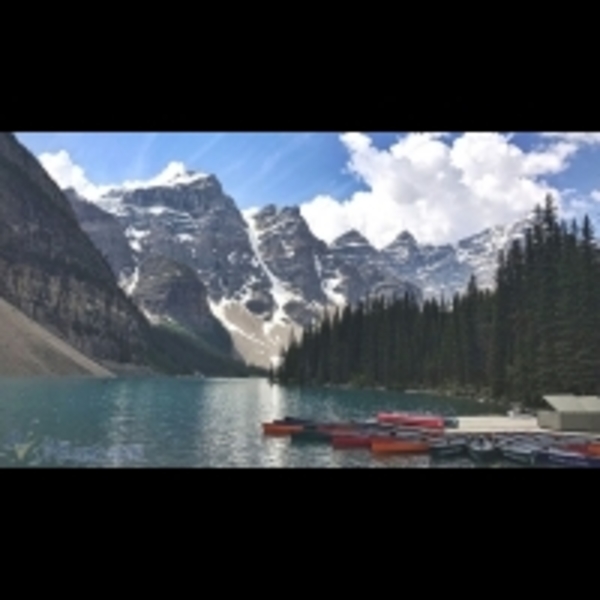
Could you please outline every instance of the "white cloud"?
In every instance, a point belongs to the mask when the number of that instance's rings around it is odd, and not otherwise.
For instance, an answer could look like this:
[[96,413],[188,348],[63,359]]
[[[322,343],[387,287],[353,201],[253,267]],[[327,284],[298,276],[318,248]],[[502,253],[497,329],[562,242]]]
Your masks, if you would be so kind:
[[61,189],[73,188],[82,195],[87,198],[96,198],[99,193],[99,187],[91,183],[88,179],[83,168],[73,162],[68,152],[61,150],[56,153],[44,153],[39,156],[38,159],[44,168]]
[[157,175],[149,180],[127,181],[118,184],[106,185],[95,185],[87,177],[83,168],[74,163],[67,151],[61,150],[55,153],[43,153],[37,158],[44,168],[61,189],[72,187],[81,195],[87,199],[93,201],[97,200],[104,194],[113,189],[117,188],[129,190],[165,185],[172,181],[185,175],[187,170],[183,162],[172,161]]
[[[301,206],[301,211],[315,234],[328,242],[352,228],[356,228],[378,248],[390,243],[402,230],[407,229],[421,242],[438,243],[452,242],[492,225],[510,222],[523,216],[537,203],[542,202],[546,193],[551,193],[560,204],[563,193],[548,185],[543,178],[566,170],[570,160],[582,145],[600,142],[600,133],[541,134],[542,146],[526,151],[515,145],[511,134],[487,133],[466,133],[452,139],[445,133],[411,133],[403,136],[385,150],[375,147],[369,137],[359,132],[341,134],[340,140],[349,154],[347,170],[357,178],[366,189],[343,199],[320,195]],[[84,170],[64,151],[39,155],[40,162],[61,188],[73,187],[83,196],[93,201],[114,188],[129,189],[160,185],[182,176],[187,169],[182,162],[172,162],[158,175],[146,181],[129,181],[112,185],[97,186],[89,180]],[[590,207],[600,201],[600,189],[587,197]],[[303,143],[308,138],[299,136],[279,154]]]
[[550,192],[560,204],[560,193],[545,182],[542,177],[561,172],[568,167],[568,161],[578,150],[579,142],[566,138],[546,139],[546,146],[526,152],[512,142],[512,136],[495,133],[466,133],[449,142],[444,134],[412,133],[404,136],[386,150],[376,148],[369,137],[360,133],[346,133],[339,138],[349,152],[348,169],[368,188],[343,201],[321,195],[301,206],[301,211],[316,235],[329,242],[351,228],[356,228],[376,246],[380,248],[391,242],[400,231],[407,229],[420,241],[426,243],[447,243],[497,224],[510,222],[525,215]]

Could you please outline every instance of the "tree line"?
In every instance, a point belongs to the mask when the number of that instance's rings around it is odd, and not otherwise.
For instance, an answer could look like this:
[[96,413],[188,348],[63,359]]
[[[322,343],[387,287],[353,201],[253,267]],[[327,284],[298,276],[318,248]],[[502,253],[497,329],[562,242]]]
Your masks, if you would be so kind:
[[582,221],[559,221],[553,199],[548,195],[543,206],[537,205],[523,239],[514,240],[507,251],[499,253],[494,290],[479,289],[475,277],[471,278],[465,293],[455,295],[450,299],[429,299],[419,304],[409,296],[391,301],[380,298],[368,299],[354,307],[347,306],[316,326],[305,329],[300,340],[294,340],[283,354],[280,366],[273,375],[281,382],[303,385],[345,384],[403,389],[415,388],[441,389],[485,395],[500,401],[516,401],[528,406],[538,406],[544,394],[561,393],[598,394],[600,390],[600,253],[595,243],[592,225],[587,214]]

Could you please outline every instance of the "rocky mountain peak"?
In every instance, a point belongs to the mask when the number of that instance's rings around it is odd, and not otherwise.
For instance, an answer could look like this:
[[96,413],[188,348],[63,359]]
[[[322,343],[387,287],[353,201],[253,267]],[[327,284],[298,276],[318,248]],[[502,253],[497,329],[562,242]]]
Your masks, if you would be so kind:
[[[123,190],[120,197],[122,206],[126,209],[131,206],[140,209],[154,209],[155,213],[169,211],[185,213],[198,217],[210,212],[222,210],[229,211],[238,211],[232,199],[223,192],[222,185],[215,176],[204,176],[187,182],[181,178],[174,179],[175,184],[140,188],[129,190]],[[107,210],[111,209],[107,206]]]
[[260,221],[271,219],[277,216],[278,212],[276,205],[272,204],[268,204],[263,207],[257,212],[253,215],[255,220]]
[[351,229],[351,230],[343,234],[334,240],[331,244],[331,248],[339,248],[353,246],[364,246],[371,247],[371,245],[367,239],[356,229]]
[[414,236],[407,230],[403,230],[394,240],[394,241],[387,246],[386,249],[390,249],[398,247],[417,247],[418,243]]

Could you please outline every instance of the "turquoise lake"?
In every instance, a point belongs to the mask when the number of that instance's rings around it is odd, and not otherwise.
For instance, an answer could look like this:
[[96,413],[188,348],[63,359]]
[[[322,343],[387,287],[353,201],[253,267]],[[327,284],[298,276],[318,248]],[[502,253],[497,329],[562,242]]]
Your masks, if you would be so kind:
[[490,408],[472,401],[434,397],[423,394],[406,394],[378,391],[286,388],[261,379],[247,379],[126,378],[114,379],[0,379],[0,467],[332,467],[473,467],[468,459],[438,463],[425,456],[376,458],[367,450],[336,451],[328,445],[293,444],[288,438],[263,438],[261,424],[286,415],[331,420],[372,417],[379,411],[416,409],[433,411],[446,415],[472,415],[490,412]]

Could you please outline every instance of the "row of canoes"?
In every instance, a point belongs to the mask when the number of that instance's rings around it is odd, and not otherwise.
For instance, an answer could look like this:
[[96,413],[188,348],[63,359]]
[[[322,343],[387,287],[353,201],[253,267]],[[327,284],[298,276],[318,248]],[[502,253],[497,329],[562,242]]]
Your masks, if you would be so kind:
[[293,442],[329,443],[334,449],[369,449],[376,454],[415,454],[428,453],[435,458],[467,456],[478,463],[505,460],[522,464],[582,467],[600,467],[600,442],[581,438],[571,439],[549,435],[501,434],[494,436],[473,437],[466,435],[444,436],[446,429],[456,427],[456,420],[428,415],[415,415],[403,413],[379,413],[376,418],[363,421],[332,422],[326,423],[291,417],[263,424],[263,434],[273,436],[289,436]]

